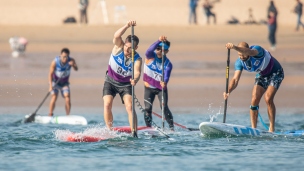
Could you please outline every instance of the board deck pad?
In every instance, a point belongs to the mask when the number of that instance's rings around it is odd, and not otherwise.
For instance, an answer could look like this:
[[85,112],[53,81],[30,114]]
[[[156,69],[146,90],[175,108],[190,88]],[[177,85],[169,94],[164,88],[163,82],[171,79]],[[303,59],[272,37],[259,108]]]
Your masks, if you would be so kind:
[[209,136],[216,135],[225,135],[244,136],[275,136],[279,135],[290,136],[304,136],[304,130],[287,131],[283,132],[274,132],[274,133],[259,129],[244,126],[240,125],[223,123],[217,122],[202,122],[199,126],[199,128],[202,134]]

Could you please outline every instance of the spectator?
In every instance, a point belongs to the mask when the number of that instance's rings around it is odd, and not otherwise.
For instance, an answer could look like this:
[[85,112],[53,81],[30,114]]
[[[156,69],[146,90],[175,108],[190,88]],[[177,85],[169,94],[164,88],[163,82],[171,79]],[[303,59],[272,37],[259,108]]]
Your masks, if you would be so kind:
[[269,18],[269,13],[271,12],[275,13],[274,14],[276,18],[278,14],[278,12],[274,4],[273,0],[271,0],[270,3],[269,7],[268,8],[267,14],[267,18]]
[[252,9],[253,8],[249,8],[248,10],[249,16],[248,21],[243,22],[246,24],[257,24],[257,23],[254,18],[253,16]]
[[211,3],[207,0],[205,0],[204,5],[203,3],[203,7],[207,20],[207,24],[209,24],[209,17],[212,16],[213,16],[214,20],[214,24],[216,24],[216,16],[215,14],[211,12],[211,8],[213,8],[213,5],[212,4],[218,1],[215,1]]
[[270,11],[268,15],[269,15],[268,19],[268,23],[269,35],[268,37],[271,45],[271,50],[273,50],[274,51],[276,47],[275,44],[276,46],[276,40],[275,35],[277,27],[277,25],[276,16],[274,12]]
[[301,0],[296,0],[297,2],[297,4],[294,10],[294,11],[297,15],[298,19],[297,17],[298,20],[297,21],[296,31],[298,31],[299,29],[300,24],[303,28],[304,30],[304,25],[301,21],[302,12],[302,8],[303,4],[299,1]]
[[197,17],[196,12],[197,4],[198,0],[190,0],[189,4],[190,8],[189,23],[190,25],[192,22],[193,19],[193,23],[196,24],[197,24]]
[[89,4],[89,0],[81,0],[79,1],[80,17],[80,23],[88,24],[86,23],[88,23],[87,14],[87,8]]

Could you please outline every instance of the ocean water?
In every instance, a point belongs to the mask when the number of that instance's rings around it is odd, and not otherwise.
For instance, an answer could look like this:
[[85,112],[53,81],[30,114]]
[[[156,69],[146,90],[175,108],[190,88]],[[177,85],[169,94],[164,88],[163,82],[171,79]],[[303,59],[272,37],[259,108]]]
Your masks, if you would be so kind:
[[[75,125],[41,124],[34,123],[26,124],[21,123],[21,119],[25,116],[22,114],[0,114],[0,170],[17,171],[29,171],[92,170],[190,170],[204,170],[235,171],[242,170],[246,171],[277,170],[303,170],[304,166],[303,158],[304,154],[304,137],[214,137],[206,137],[195,131],[188,131],[181,128],[177,127],[175,132],[165,131],[171,138],[157,137],[153,137],[146,135],[139,135],[139,139],[124,135],[118,135],[114,138],[103,141],[92,143],[74,143],[61,141],[57,136],[67,131],[77,132],[105,130],[102,115],[93,113],[81,115],[87,119],[89,124],[85,126]],[[197,114],[174,114],[175,122],[186,126],[189,128],[198,128],[199,123],[212,120],[221,122],[223,115]],[[289,113],[277,115],[276,127],[278,131],[297,129],[297,130],[304,129],[304,114]],[[226,122],[248,126],[250,127],[249,114],[235,114],[233,115],[228,113]],[[114,117],[116,126],[128,125],[126,114],[115,114]],[[162,121],[154,116],[154,122],[160,126]],[[266,114],[262,114],[263,119],[267,124],[268,119]],[[139,125],[144,125],[143,119],[139,115]],[[257,128],[264,129],[260,122]]]

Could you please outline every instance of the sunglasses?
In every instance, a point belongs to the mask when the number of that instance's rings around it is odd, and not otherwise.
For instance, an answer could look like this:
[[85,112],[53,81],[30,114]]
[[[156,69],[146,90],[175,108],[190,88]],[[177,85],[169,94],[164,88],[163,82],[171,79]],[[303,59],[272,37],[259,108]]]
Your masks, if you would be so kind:
[[[158,51],[162,51],[162,48],[159,47],[155,49]],[[164,52],[168,52],[168,50],[164,50]]]

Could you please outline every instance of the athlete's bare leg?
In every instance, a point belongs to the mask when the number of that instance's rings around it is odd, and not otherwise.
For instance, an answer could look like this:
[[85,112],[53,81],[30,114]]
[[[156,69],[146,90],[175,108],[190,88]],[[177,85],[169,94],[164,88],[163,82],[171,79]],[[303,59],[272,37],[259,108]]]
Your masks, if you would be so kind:
[[66,93],[64,94],[65,102],[66,115],[69,115],[70,113],[71,106],[70,95],[69,93]]
[[[133,126],[133,122],[132,107],[132,96],[127,94],[123,96],[123,98],[127,113],[128,113],[128,117],[131,130],[132,130]],[[137,130],[137,117],[136,113],[134,113],[135,117],[134,115],[135,119],[134,117],[135,121],[134,123],[135,129],[136,132]]]
[[50,103],[49,108],[49,116],[52,116],[53,114],[54,108],[55,110],[55,105],[58,95],[56,94],[52,94]]
[[264,98],[267,106],[268,115],[270,124],[269,127],[269,132],[274,132],[275,130],[275,122],[276,108],[274,102],[274,97],[277,91],[278,90],[274,87],[273,86],[269,86],[266,91],[265,94]]
[[103,95],[104,107],[104,120],[106,124],[107,128],[112,129],[113,125],[113,120],[112,109],[113,99],[114,99],[112,95],[105,95],[104,97]]
[[[261,98],[263,95],[265,91],[266,90],[262,87],[258,85],[255,85],[253,88],[252,93],[251,106],[258,106],[260,102]],[[251,123],[252,128],[256,128],[257,126],[258,110],[254,110],[250,109],[250,113]]]

